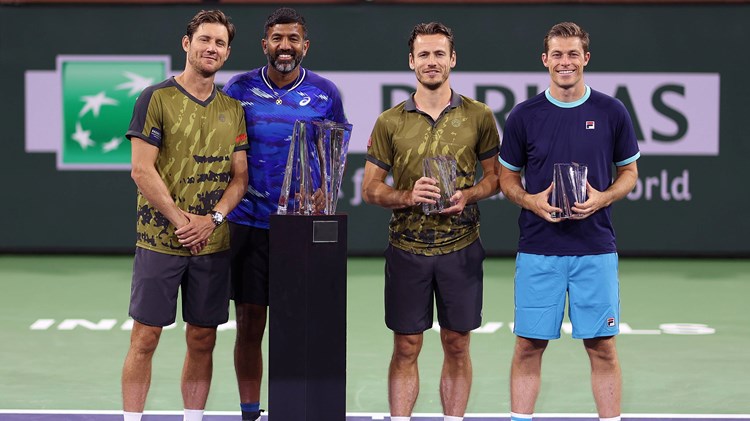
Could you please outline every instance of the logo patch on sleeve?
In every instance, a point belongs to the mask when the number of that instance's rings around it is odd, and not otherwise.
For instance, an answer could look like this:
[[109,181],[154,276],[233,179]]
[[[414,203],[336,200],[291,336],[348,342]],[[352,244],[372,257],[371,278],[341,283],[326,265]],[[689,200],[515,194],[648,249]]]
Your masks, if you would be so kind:
[[152,127],[150,132],[149,134],[149,138],[158,142],[160,142],[162,138],[162,134],[161,130],[155,127]]

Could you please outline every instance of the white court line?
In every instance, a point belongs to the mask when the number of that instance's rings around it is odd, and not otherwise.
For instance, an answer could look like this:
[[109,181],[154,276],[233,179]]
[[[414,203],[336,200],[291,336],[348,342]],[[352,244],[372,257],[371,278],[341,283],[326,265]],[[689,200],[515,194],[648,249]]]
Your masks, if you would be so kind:
[[[683,414],[651,413],[623,413],[621,418],[647,418],[662,419],[666,418],[687,419],[750,419],[750,414]],[[0,414],[78,414],[89,415],[93,414],[110,415],[122,414],[122,410],[58,410],[0,409]],[[597,415],[589,413],[541,413],[534,414],[534,418],[587,418],[598,419]],[[509,413],[474,413],[465,415],[464,419],[479,418],[509,418]],[[346,413],[347,417],[370,417],[374,419],[384,419],[389,413],[368,413],[354,412]],[[147,411],[143,414],[160,415],[182,415],[183,411]],[[204,415],[238,415],[240,411],[206,411]],[[415,413],[411,417],[441,417],[442,413]]]

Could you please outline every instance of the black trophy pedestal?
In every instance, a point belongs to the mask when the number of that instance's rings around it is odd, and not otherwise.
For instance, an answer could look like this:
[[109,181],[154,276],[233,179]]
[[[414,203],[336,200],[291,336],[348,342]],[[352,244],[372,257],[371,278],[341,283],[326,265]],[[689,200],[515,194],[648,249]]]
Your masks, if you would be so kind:
[[347,247],[347,215],[272,215],[270,221],[269,357],[269,421],[346,421],[346,269]]

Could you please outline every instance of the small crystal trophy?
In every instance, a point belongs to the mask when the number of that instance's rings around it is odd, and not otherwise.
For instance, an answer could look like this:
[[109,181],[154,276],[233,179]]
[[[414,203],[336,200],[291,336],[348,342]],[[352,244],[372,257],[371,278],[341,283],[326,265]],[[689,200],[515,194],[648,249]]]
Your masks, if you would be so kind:
[[437,186],[440,190],[440,198],[436,200],[435,204],[422,203],[422,207],[425,214],[438,213],[444,209],[450,207],[452,204],[450,200],[455,193],[456,175],[457,163],[455,158],[448,156],[426,157],[423,162],[423,176],[432,178],[437,181]]
[[585,202],[586,198],[587,166],[576,163],[555,163],[553,170],[553,188],[550,197],[550,205],[561,209],[561,212],[552,212],[551,217],[565,219],[578,217],[578,215],[571,210],[575,203],[581,203]]
[[319,214],[331,215],[335,213],[341,185],[343,178],[352,124],[338,123],[327,120],[309,122],[301,120],[296,120],[294,127],[279,200],[277,213],[282,215],[289,214],[300,214],[304,215]]

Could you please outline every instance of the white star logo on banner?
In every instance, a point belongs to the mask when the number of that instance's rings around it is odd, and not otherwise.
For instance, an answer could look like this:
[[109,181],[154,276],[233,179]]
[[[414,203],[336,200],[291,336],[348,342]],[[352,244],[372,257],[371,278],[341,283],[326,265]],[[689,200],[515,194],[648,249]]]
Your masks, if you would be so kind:
[[117,149],[122,142],[123,142],[123,138],[119,137],[114,137],[109,141],[102,145],[102,151],[105,153],[110,152]]
[[144,89],[149,86],[153,84],[153,78],[145,78],[137,74],[130,72],[124,71],[123,75],[131,80],[128,81],[116,86],[115,89],[117,90],[130,89],[127,96],[132,96],[140,93]]
[[98,117],[102,105],[119,105],[118,101],[112,98],[107,97],[105,92],[103,91],[94,96],[82,96],[80,99],[86,103],[79,113],[79,117],[83,117],[87,112],[91,110],[96,118]]
[[70,137],[80,145],[82,149],[86,150],[87,148],[96,144],[90,137],[91,131],[87,130],[83,130],[80,122],[76,122],[76,132]]

